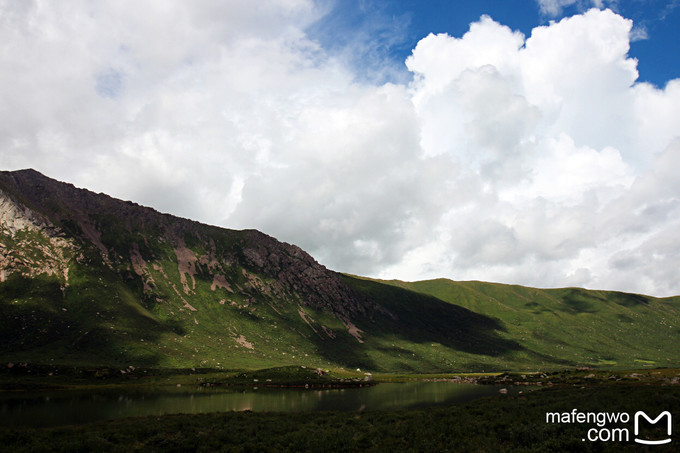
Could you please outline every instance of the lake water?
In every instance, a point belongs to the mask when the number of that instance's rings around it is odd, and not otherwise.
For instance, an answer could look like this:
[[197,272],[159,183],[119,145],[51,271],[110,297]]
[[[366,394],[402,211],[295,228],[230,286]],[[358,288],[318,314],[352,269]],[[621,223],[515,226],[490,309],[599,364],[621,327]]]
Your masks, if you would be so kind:
[[[406,383],[385,383],[370,387],[339,389],[278,389],[266,388],[242,390],[197,388],[193,390],[183,388],[175,391],[164,391],[156,389],[136,390],[102,390],[14,393],[0,393],[0,426],[52,426],[83,423],[118,418],[179,413],[197,413],[239,411],[280,411],[284,412],[390,410],[433,406],[467,402],[482,397],[500,395],[500,387],[495,386],[441,382],[410,382]],[[508,387],[508,394],[513,395],[530,389]]]

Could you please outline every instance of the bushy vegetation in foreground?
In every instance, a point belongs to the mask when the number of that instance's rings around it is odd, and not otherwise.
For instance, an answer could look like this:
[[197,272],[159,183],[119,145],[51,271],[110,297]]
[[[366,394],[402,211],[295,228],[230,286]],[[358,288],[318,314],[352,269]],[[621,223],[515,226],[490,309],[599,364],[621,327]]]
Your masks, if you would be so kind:
[[[60,452],[87,451],[138,452],[235,452],[258,451],[272,452],[323,451],[379,451],[565,452],[653,452],[677,451],[679,440],[680,387],[619,384],[605,386],[545,389],[517,397],[500,397],[481,400],[465,405],[419,410],[352,413],[262,413],[245,412],[195,415],[176,415],[128,419],[88,425],[42,429],[17,428],[0,430],[0,450],[17,452],[39,451]],[[647,447],[632,442],[633,430],[630,422],[631,443],[581,441],[590,425],[546,423],[546,412],[571,412],[574,408],[582,412],[626,412],[632,415],[642,409],[654,417],[665,409],[675,415],[673,430],[676,435],[669,445]],[[665,437],[665,426],[658,425],[652,436]]]

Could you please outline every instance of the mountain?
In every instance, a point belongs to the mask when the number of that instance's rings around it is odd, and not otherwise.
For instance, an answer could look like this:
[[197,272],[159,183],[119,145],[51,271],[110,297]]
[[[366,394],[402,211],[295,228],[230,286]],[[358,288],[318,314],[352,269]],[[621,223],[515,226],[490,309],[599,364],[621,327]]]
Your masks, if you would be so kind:
[[414,371],[418,372],[548,368],[583,365],[633,366],[642,364],[677,365],[680,359],[676,343],[680,335],[680,298],[657,299],[646,296],[578,289],[546,290],[477,282],[386,282],[339,274],[322,266],[301,249],[254,230],[237,231],[202,224],[59,182],[30,169],[0,173],[0,363],[22,362],[90,366],[205,367],[231,369],[249,369],[296,364],[318,367],[347,367],[381,371]]

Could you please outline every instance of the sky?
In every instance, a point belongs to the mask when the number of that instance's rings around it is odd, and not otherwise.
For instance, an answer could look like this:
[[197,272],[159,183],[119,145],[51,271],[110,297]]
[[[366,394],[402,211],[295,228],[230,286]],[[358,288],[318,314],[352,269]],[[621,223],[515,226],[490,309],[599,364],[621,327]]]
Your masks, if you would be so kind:
[[85,1],[0,0],[0,170],[33,168],[51,177],[186,218],[233,229],[255,228],[284,241],[297,244],[330,269],[359,275],[411,281],[432,278],[491,281],[541,287],[573,286],[644,293],[657,296],[680,295],[680,181],[676,170],[680,164],[680,0],[597,0],[443,1],[309,0]]

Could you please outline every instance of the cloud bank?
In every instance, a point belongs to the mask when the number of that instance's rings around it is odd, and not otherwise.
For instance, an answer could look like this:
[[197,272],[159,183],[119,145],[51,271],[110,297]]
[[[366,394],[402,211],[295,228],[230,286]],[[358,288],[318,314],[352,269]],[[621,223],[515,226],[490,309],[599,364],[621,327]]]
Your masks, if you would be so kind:
[[574,285],[663,295],[680,294],[676,270],[680,254],[680,183],[674,170],[680,163],[680,78],[661,88],[637,82],[636,61],[628,57],[632,22],[610,11],[594,9],[533,30],[528,38],[483,15],[462,38],[444,34],[424,36],[405,63],[411,82],[371,84],[347,62],[348,48],[337,53],[323,47],[309,31],[329,10],[328,5],[305,0],[272,0],[260,3],[205,1],[193,2],[29,2],[0,1],[0,166],[7,169],[32,167],[57,178],[186,217],[231,228],[255,228],[302,247],[332,269],[359,274],[411,280],[440,277],[508,282],[545,287]]

